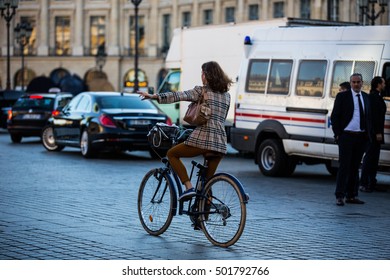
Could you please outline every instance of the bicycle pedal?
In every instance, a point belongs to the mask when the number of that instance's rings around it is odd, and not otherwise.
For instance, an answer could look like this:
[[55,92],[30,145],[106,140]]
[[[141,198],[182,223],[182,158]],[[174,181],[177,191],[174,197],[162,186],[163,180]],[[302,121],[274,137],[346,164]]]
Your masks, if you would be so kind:
[[194,224],[190,225],[192,226],[194,230],[201,230],[201,226],[198,224]]

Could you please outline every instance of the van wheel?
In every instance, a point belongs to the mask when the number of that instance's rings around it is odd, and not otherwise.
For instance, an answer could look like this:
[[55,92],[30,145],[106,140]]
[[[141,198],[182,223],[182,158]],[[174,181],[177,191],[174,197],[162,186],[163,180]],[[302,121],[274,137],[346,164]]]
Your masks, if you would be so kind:
[[257,156],[257,160],[259,168],[263,175],[268,176],[274,177],[279,176],[288,176],[292,174],[295,170],[296,162],[290,158],[285,154],[281,140],[277,139],[268,139],[262,142],[258,150]]
[[80,147],[82,155],[86,158],[92,158],[96,156],[96,152],[92,145],[89,134],[88,134],[87,130],[84,130],[82,133],[80,141]]
[[337,177],[338,169],[337,167],[333,167],[331,164],[331,161],[327,161],[325,164],[327,170],[331,175],[335,177],[336,175]]
[[50,126],[46,126],[42,131],[41,137],[43,146],[49,151],[60,151],[64,149],[64,146],[58,145],[56,144],[54,136],[53,128]]

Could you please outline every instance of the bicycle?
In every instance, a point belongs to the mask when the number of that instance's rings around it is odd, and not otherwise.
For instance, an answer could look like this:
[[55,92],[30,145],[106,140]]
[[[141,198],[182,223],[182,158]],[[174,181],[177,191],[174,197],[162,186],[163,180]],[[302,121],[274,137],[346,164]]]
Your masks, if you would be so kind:
[[[205,176],[205,172],[209,156],[205,156],[203,164],[199,163],[194,160],[191,161],[192,165],[190,179],[192,179],[195,168],[197,169],[196,178],[196,195],[188,201],[178,201],[178,197],[183,193],[182,185],[177,175],[171,167],[167,158],[162,158],[163,167],[155,168],[146,173],[140,185],[138,196],[138,214],[143,228],[150,234],[156,236],[160,235],[168,229],[175,215],[188,215],[193,223],[194,229],[200,229],[212,244],[223,247],[228,247],[236,243],[242,235],[246,221],[246,205],[250,197],[245,192],[243,186],[235,176],[227,173],[218,173],[206,181]],[[175,145],[188,135],[191,130],[177,128],[176,132],[164,133],[164,126],[160,131],[160,144],[162,139],[161,132],[165,134],[164,139],[172,145]],[[153,129],[158,130],[161,128],[157,125]],[[148,139],[152,142],[156,139]]]

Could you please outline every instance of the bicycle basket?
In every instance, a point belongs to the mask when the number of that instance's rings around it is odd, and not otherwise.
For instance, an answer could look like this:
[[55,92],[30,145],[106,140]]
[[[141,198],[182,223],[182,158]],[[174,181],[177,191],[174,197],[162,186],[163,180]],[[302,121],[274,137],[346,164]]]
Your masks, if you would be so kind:
[[148,141],[153,147],[158,148],[170,148],[175,145],[175,138],[179,135],[180,131],[179,127],[175,125],[170,126],[164,123],[157,123],[148,133],[147,135]]

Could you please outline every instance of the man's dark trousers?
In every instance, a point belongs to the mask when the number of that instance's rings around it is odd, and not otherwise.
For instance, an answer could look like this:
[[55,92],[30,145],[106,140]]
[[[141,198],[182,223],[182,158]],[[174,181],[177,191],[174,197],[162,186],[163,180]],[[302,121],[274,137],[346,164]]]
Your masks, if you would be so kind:
[[344,132],[338,137],[339,155],[339,169],[337,179],[335,194],[337,198],[353,198],[358,196],[359,180],[359,169],[361,160],[367,146],[368,137],[366,133],[360,132]]

